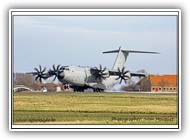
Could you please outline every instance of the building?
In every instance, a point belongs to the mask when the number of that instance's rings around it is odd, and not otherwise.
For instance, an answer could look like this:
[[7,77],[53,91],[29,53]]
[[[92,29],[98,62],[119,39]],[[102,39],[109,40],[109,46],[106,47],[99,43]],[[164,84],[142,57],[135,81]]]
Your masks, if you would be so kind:
[[136,89],[140,91],[159,92],[177,92],[178,88],[177,87],[178,83],[177,85],[177,75],[150,75],[150,76],[142,78],[136,85]]
[[61,86],[57,84],[53,83],[44,83],[46,84],[42,83],[39,83],[38,86],[39,86],[41,91],[45,92],[49,91],[47,92],[61,92],[62,90],[61,91]]

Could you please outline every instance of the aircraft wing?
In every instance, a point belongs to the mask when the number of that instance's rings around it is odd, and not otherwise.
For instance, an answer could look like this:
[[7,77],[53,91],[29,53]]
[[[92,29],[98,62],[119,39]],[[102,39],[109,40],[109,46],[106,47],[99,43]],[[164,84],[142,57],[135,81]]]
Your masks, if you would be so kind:
[[[123,73],[130,75],[130,77],[145,77],[149,74],[145,73],[135,72],[126,71]],[[109,70],[109,75],[115,76],[113,75],[117,76],[120,75],[120,72],[116,70]]]
[[29,74],[36,75],[39,73],[37,72],[28,72],[25,74]]
[[141,77],[145,77],[149,74],[145,73],[133,72],[130,72],[131,76]]
[[147,76],[147,73],[133,72],[128,71],[124,71],[124,69],[120,70],[108,70],[106,69],[102,70],[95,68],[91,68],[92,76],[93,74],[96,78],[97,77],[101,76],[106,78],[110,76],[121,76],[121,74],[122,74],[126,75],[124,76],[129,78],[132,77],[143,77]]

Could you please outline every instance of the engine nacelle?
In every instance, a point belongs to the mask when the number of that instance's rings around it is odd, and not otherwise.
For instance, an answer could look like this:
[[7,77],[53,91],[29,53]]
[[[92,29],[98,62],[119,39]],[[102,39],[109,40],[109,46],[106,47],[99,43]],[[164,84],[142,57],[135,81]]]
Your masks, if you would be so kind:
[[124,75],[124,80],[132,79],[131,78],[131,74],[128,70]]
[[109,72],[110,71],[106,70],[102,72],[101,76],[104,78],[108,78],[110,75],[109,76]]

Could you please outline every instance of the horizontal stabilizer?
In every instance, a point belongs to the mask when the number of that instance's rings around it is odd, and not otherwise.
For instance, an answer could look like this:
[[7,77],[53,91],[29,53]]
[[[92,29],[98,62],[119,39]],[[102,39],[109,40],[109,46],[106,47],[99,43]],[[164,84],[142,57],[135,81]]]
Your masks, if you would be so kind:
[[[158,52],[154,52],[144,51],[140,51],[126,50],[121,50],[122,52],[127,53],[146,53],[159,54]],[[118,53],[120,49],[120,47],[118,50],[106,51],[102,53]]]
[[144,51],[138,51],[126,50],[122,50],[122,52],[131,53],[146,53],[159,54],[158,52],[154,52]]
[[154,52],[144,51],[139,51],[129,50],[125,50],[121,49],[121,48],[120,46],[118,50],[116,50],[106,51],[102,53],[118,53],[118,54],[116,58],[115,62],[113,66],[113,69],[116,70],[119,68],[120,69],[122,69],[126,61],[129,54],[130,53],[141,53],[156,54],[160,54],[158,52]]
[[114,50],[112,51],[107,51],[102,53],[116,53],[120,51],[118,50]]

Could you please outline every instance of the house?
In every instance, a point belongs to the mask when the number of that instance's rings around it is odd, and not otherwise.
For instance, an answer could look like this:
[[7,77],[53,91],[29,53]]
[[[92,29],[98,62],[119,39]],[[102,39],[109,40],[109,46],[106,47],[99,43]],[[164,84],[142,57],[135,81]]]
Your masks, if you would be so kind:
[[48,92],[46,91],[51,92],[53,91],[54,92],[61,92],[62,90],[61,91],[61,86],[57,84],[53,83],[44,83],[46,84],[42,83],[38,83],[38,86],[41,88],[39,89],[43,91],[44,92]]
[[159,92],[177,92],[178,88],[176,87],[178,87],[177,80],[177,75],[150,75],[147,77],[145,77],[140,80],[136,85],[136,89],[140,91]]

